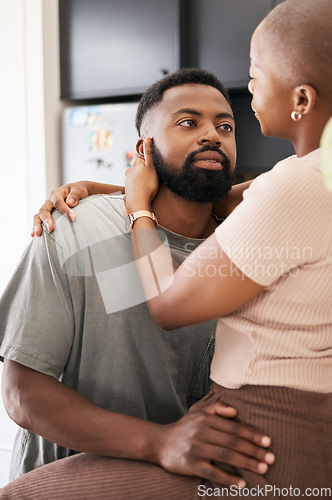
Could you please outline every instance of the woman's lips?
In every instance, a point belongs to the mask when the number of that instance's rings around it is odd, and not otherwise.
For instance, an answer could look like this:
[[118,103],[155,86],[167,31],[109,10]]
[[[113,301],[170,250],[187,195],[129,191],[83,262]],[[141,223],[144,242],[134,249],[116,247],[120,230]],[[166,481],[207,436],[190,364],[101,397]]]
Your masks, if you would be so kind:
[[258,118],[258,115],[253,106],[251,102],[251,107],[253,112],[254,112],[255,117]]
[[221,170],[223,167],[223,162],[224,158],[221,154],[215,151],[208,151],[199,153],[194,157],[192,162],[196,167],[213,170]]

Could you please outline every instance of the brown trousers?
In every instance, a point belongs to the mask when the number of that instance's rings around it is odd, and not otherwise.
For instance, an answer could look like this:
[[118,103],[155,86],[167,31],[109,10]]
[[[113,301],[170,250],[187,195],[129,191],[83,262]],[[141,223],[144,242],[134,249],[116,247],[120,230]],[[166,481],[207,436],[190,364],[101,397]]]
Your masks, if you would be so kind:
[[[264,476],[258,475],[244,470],[232,470],[245,479],[247,486],[242,495],[248,498],[293,498],[297,496],[325,498],[332,494],[332,394],[319,394],[278,387],[246,386],[236,390],[229,390],[213,384],[210,393],[192,407],[191,411],[197,411],[214,402],[219,400],[238,409],[237,420],[255,427],[269,435],[272,439],[271,450],[276,454],[276,461]],[[8,485],[0,491],[0,498],[18,500],[58,500],[75,499],[102,500],[106,499],[123,500],[190,500],[202,498],[235,496],[234,492],[228,492],[219,485],[212,485],[201,479],[171,474],[156,466],[150,464],[128,460],[94,456],[83,453],[47,465],[26,474]]]

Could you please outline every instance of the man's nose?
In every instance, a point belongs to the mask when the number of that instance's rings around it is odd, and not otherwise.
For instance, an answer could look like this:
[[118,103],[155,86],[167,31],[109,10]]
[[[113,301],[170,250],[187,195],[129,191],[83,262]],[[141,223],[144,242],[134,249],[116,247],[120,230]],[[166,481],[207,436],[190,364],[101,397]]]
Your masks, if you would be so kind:
[[205,145],[208,144],[214,145],[219,147],[221,144],[221,139],[219,134],[217,130],[214,126],[209,126],[205,128],[203,132],[200,136],[198,140],[199,144]]

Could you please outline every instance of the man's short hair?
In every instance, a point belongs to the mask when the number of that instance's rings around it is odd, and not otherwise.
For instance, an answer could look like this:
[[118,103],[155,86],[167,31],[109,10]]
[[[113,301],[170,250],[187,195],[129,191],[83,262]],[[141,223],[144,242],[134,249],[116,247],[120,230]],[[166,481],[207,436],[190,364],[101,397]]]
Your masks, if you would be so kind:
[[183,68],[166,76],[152,85],[143,95],[138,106],[135,125],[139,135],[141,135],[141,128],[143,120],[147,113],[160,102],[162,101],[164,93],[169,89],[178,86],[188,84],[196,84],[207,85],[216,88],[225,98],[230,105],[230,101],[228,91],[221,82],[214,74],[202,69],[192,68]]

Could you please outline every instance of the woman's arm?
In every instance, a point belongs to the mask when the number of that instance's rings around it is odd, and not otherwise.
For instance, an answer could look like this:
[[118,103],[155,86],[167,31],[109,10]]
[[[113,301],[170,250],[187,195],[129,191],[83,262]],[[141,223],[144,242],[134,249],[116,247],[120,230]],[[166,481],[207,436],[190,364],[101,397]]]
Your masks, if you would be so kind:
[[47,199],[33,219],[33,228],[30,236],[41,236],[43,230],[42,225],[43,221],[51,233],[54,229],[54,222],[51,213],[55,207],[62,215],[66,215],[70,221],[75,220],[75,214],[72,208],[76,206],[79,200],[88,196],[98,194],[124,193],[124,186],[113,185],[88,181],[77,181],[79,182],[69,183],[64,185],[52,191]]
[[[79,200],[88,196],[98,194],[105,194],[120,193],[124,194],[125,190],[124,186],[113,185],[84,180],[66,184],[54,190],[52,190],[48,198],[39,210],[38,214],[35,214],[33,218],[33,228],[31,232],[31,236],[41,236],[43,230],[42,223],[44,222],[51,233],[54,229],[54,221],[51,214],[55,207],[62,214],[67,216],[70,221],[75,220],[75,213],[71,209],[76,206]],[[252,181],[248,181],[233,186],[229,196],[224,200],[214,205],[212,212],[220,218],[226,218],[242,200],[244,191],[248,188]]]
[[152,220],[142,217],[135,222],[132,234],[133,247],[136,254],[136,265],[146,296],[150,312],[159,325],[166,330],[170,330],[184,326],[199,323],[230,314],[246,304],[265,289],[247,277],[238,269],[221,249],[214,234],[211,236],[194,251],[190,255],[174,273],[170,252],[162,245]]
[[[218,243],[215,235],[211,236],[194,251],[174,273],[170,252],[162,245],[155,227],[155,223],[148,217],[142,217],[135,221],[132,233],[132,241],[136,265],[146,296],[151,314],[162,328],[167,330],[201,322],[229,314],[238,309],[265,289],[247,277],[237,268],[223,251]],[[144,210],[151,211],[151,202],[154,196],[158,185],[158,181],[154,168],[151,154],[150,141],[145,139],[144,144],[145,163],[141,160],[137,159],[133,167],[126,174],[126,206],[128,213]]]

